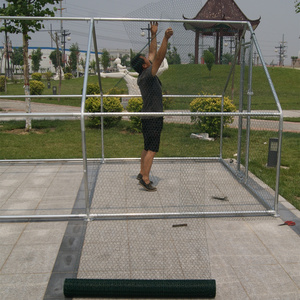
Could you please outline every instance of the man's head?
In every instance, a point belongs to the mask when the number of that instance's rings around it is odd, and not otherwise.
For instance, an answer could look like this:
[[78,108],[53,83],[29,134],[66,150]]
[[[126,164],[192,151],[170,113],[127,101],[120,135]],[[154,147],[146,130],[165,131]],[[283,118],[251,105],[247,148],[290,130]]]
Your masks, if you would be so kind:
[[148,68],[151,64],[149,60],[147,58],[140,54],[137,54],[131,61],[131,65],[134,70],[140,74],[141,74],[144,69]]

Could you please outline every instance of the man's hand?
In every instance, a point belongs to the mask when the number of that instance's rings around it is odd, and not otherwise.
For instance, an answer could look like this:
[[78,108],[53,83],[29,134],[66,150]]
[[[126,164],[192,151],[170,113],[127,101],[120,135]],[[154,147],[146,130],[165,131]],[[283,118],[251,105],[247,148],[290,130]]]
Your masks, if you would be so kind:
[[158,30],[158,22],[150,22],[151,30],[151,34],[152,36],[156,35],[156,34]]
[[170,26],[165,32],[165,36],[167,40],[173,35],[173,30]]

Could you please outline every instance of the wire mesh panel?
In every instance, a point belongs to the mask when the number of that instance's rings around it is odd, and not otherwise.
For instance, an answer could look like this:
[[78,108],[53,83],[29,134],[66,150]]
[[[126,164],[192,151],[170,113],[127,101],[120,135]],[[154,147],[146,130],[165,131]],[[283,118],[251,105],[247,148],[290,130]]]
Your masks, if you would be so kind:
[[[253,45],[252,36],[246,31],[231,38],[232,47],[224,44],[222,49],[215,53],[220,45],[218,37],[218,29],[210,34],[204,33],[201,38],[212,42],[212,47],[208,46],[205,51],[210,52],[216,65],[212,66],[223,76],[214,75],[214,79],[220,83],[217,91],[210,86],[212,72],[208,61],[204,61],[204,50],[201,56],[203,60],[187,60],[183,57],[191,57],[187,46],[193,44],[196,50],[194,34],[184,22],[163,21],[159,23],[149,21],[146,28],[142,28],[139,22],[123,22],[133,46],[131,65],[136,73],[125,71],[117,64],[118,72],[104,76],[103,83],[120,73],[124,74],[115,83],[111,91],[112,95],[104,97],[102,108],[109,112],[108,106],[123,102],[120,90],[123,78],[126,82],[129,95],[128,102],[118,111],[145,113],[145,115],[123,115],[103,117],[93,116],[92,121],[103,127],[101,133],[103,142],[101,150],[102,158],[115,159],[122,158],[122,162],[107,162],[98,166],[101,170],[95,184],[94,195],[91,207],[91,214],[150,213],[187,213],[194,212],[203,213],[224,212],[228,213],[271,210],[275,207],[268,201],[258,201],[248,183],[249,161],[255,162],[250,153],[250,144],[256,142],[256,131],[264,128],[254,127],[251,116],[242,116],[244,112],[251,113],[255,104],[259,107],[260,98],[252,100],[252,95],[256,96],[255,85],[252,85],[253,72]],[[151,157],[150,174],[144,174],[144,156],[151,153]],[[141,48],[143,36],[137,36],[136,32],[141,29],[147,31],[146,43]],[[141,95],[130,98],[130,91],[133,84]],[[160,70],[155,64],[155,58],[157,53],[162,55]],[[149,186],[156,194],[142,194],[144,186]],[[192,112],[184,116],[172,116],[174,112]],[[227,51],[231,51],[231,55],[226,55],[228,61],[220,59]],[[224,158],[237,163],[222,164]],[[168,36],[168,27],[173,27],[173,35]],[[239,116],[225,114],[239,110]],[[212,112],[223,113],[223,115],[205,115]],[[172,158],[173,161],[163,161],[162,158]],[[159,116],[150,114],[158,112],[163,114]],[[171,198],[172,204],[164,203]],[[167,62],[163,62],[162,57],[167,57]],[[201,113],[194,117],[193,112]],[[131,160],[140,156],[140,160]],[[132,77],[130,83],[127,77]]]
[[88,224],[87,233],[82,253],[79,271],[78,278],[104,278],[118,279],[122,278],[131,279],[210,279],[210,271],[204,219],[172,220],[159,219],[157,220],[132,220],[92,222]]
[[[99,173],[96,179],[91,208],[91,214],[96,218],[118,217],[123,214],[131,216],[140,215],[146,217],[165,215],[181,217],[190,216],[198,216],[218,214],[245,214],[253,212],[260,213],[273,209],[274,192],[270,193],[255,177],[246,179],[242,176],[238,177],[240,173],[237,169],[236,161],[229,160],[224,163],[217,161],[190,160],[186,161],[158,161],[154,163],[150,178],[157,190],[153,193],[146,192],[136,178],[139,164],[134,162],[107,162],[99,166]],[[260,201],[254,191],[265,201]]]

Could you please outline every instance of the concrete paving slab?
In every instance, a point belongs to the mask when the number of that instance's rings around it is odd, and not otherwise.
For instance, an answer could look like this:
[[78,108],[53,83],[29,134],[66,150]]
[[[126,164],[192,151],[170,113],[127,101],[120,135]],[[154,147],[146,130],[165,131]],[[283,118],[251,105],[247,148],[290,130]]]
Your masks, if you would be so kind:
[[43,199],[35,210],[35,214],[38,215],[52,215],[67,214],[65,215],[71,214],[72,211],[74,206],[74,197],[64,196],[58,198],[54,197],[44,197]]
[[53,222],[49,227],[49,223],[37,222],[35,223],[29,223],[26,227],[21,236],[18,242],[19,245],[24,245],[55,244],[61,244],[67,224],[67,222]]
[[57,245],[50,244],[44,245],[46,244],[23,245],[17,244],[14,248],[8,258],[1,270],[1,275],[8,274],[15,274],[13,273],[26,274],[49,273],[52,271],[53,265],[57,255]]
[[49,274],[20,274],[14,273],[16,274],[6,274],[4,275],[0,274],[0,280],[1,284],[0,293],[0,298],[3,299],[36,299],[34,300],[42,299],[45,292],[45,288],[47,285],[49,278]]

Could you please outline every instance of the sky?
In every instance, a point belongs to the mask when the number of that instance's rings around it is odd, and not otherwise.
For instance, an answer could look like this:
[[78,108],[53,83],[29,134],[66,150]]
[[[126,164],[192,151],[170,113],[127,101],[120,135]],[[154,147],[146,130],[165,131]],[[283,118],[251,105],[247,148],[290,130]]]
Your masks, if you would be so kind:
[[[296,14],[294,7],[294,0],[235,0],[236,3],[249,19],[256,19],[261,18],[261,21],[255,32],[258,42],[264,58],[267,63],[278,63],[278,53],[274,52],[284,40],[285,60],[285,65],[291,65],[291,56],[296,56],[300,55],[300,13]],[[62,17],[89,17],[122,18],[132,14],[132,12],[140,10],[144,13],[141,17],[147,17],[147,11],[154,7],[163,7],[162,12],[160,14],[161,18],[181,19],[182,13],[176,15],[171,13],[184,3],[183,13],[189,18],[193,18],[206,2],[206,0],[109,0],[62,0]],[[132,45],[130,41],[123,22],[103,22],[97,25],[97,31],[98,49],[129,49]],[[71,41],[67,41],[66,48],[70,47],[71,43],[78,43],[80,50],[86,50],[88,26],[87,22],[69,22],[65,21],[63,24],[63,29],[70,33]],[[52,27],[52,33],[61,29],[60,21],[45,22],[45,27],[44,31],[34,35],[30,42],[30,46],[35,47],[54,47],[49,32]],[[10,36],[13,43],[13,47],[22,46],[22,40],[20,34],[19,36]],[[0,34],[0,43],[4,44],[4,33]],[[61,11],[56,12],[56,16],[60,16]],[[5,1],[0,0],[1,7]],[[164,7],[162,2],[166,4]]]

